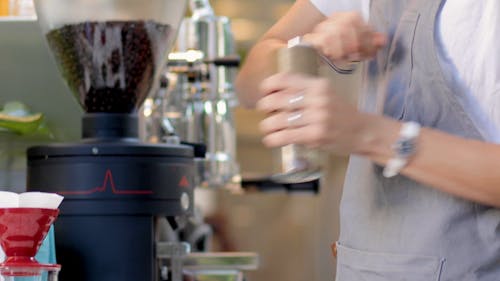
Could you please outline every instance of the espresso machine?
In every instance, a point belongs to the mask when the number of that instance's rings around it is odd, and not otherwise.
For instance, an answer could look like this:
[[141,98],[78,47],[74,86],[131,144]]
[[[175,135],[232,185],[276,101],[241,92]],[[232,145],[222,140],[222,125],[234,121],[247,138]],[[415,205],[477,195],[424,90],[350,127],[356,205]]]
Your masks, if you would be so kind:
[[193,214],[193,191],[196,177],[195,156],[201,157],[197,146],[173,141],[158,143],[142,142],[139,138],[138,109],[149,95],[157,91],[170,48],[175,38],[186,7],[186,0],[71,0],[34,0],[40,26],[61,73],[69,88],[85,111],[82,120],[82,140],[76,143],[51,144],[28,148],[27,188],[31,191],[40,191],[62,194],[66,200],[61,204],[58,222],[55,226],[57,259],[63,265],[59,278],[63,281],[169,280],[180,281],[188,274],[196,281],[201,271],[214,273],[221,269],[233,271],[234,278],[225,280],[242,280],[239,270],[256,268],[256,255],[242,253],[236,256],[212,256],[201,253],[191,253],[190,244],[173,238],[186,226],[186,218]]
[[162,76],[159,90],[146,102],[142,112],[142,137],[147,142],[172,142],[172,136],[176,136],[180,141],[202,148],[205,152],[204,156],[195,158],[196,176],[196,186],[214,188],[239,189],[241,180],[238,162],[236,160],[236,130],[232,110],[237,104],[234,83],[240,60],[236,52],[235,43],[229,18],[215,14],[208,0],[189,0],[191,16],[184,19],[181,23],[173,52],[170,53],[166,71]]

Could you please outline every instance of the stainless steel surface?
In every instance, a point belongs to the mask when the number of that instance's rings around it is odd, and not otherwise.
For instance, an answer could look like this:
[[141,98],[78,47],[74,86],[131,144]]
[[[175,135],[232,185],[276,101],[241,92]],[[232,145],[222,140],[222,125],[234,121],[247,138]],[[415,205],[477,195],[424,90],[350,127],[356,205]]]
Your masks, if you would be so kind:
[[[191,77],[198,77],[190,80],[186,77],[180,77],[178,71],[176,80],[178,84],[177,89],[188,93],[187,105],[183,115],[183,125],[176,127],[181,139],[191,142],[203,143],[208,147],[205,159],[198,161],[198,168],[202,186],[213,187],[223,187],[229,185],[239,184],[239,167],[236,160],[236,129],[232,109],[238,103],[234,91],[234,83],[238,59],[236,53],[234,40],[229,18],[221,16],[216,16],[208,0],[191,0],[192,17],[184,19],[179,29],[179,34],[176,45],[176,49],[187,62],[191,61]],[[179,69],[171,68],[171,75]]]
[[323,161],[320,152],[317,150],[308,148],[304,146],[295,144],[290,144],[273,150],[273,174],[271,177],[274,181],[282,183],[298,183],[311,181],[320,178],[322,173],[321,165]]
[[[223,187],[233,182],[235,177],[239,172],[238,165],[235,158],[236,152],[236,130],[232,110],[228,100],[220,98],[210,98],[212,92],[205,86],[211,84],[212,80],[205,80],[207,66],[201,59],[202,53],[194,57],[192,52],[170,54],[177,58],[169,62],[169,71],[166,75],[168,82],[168,87],[161,98],[163,102],[160,107],[162,121],[171,124],[177,136],[183,141],[206,145],[207,151],[204,159],[197,159],[196,163],[198,171],[199,186],[212,187]],[[156,139],[163,139],[165,136],[160,136]]]
[[160,276],[163,280],[168,280],[168,279],[163,278],[169,274],[164,274],[165,268],[171,272],[171,281],[183,281],[183,274],[182,270],[183,266],[183,260],[186,255],[190,252],[190,248],[189,244],[181,242],[156,242],[157,259],[168,259],[170,262],[169,267],[166,265],[159,266],[161,271]]
[[258,256],[256,253],[244,252],[223,252],[219,253],[215,252],[209,253],[191,253],[186,256],[183,261],[184,270],[198,271],[211,270],[254,270],[258,268],[259,264]]
[[242,272],[234,271],[224,271],[220,272],[198,272],[195,274],[188,275],[191,280],[196,281],[244,281],[245,279]]
[[[273,172],[272,179],[278,182],[287,183],[296,183],[305,182],[317,179],[321,176],[321,167],[323,163],[322,155],[320,151],[316,149],[311,149],[302,145],[294,144],[284,146],[274,149],[273,154]],[[318,61],[320,58],[312,47],[300,45],[279,50],[278,55],[278,68],[279,72],[302,73],[317,76],[320,66]]]
[[183,270],[185,274],[193,278],[197,281],[242,281],[245,279],[242,271],[257,270],[259,262],[257,254],[253,253],[236,253],[192,253],[186,256],[183,261]]
[[157,242],[156,245],[157,258],[165,258],[165,259],[173,257],[183,257],[190,253],[191,249],[188,243],[170,242]]
[[234,91],[234,81],[239,60],[236,54],[229,18],[215,16],[208,0],[193,0],[189,2],[192,10],[192,17],[184,19],[179,29],[179,34],[176,45],[176,51],[169,55],[168,71],[165,75],[163,86],[151,100],[147,101],[143,111],[145,118],[143,136],[148,141],[164,141],[168,135],[177,135],[181,141],[206,145],[206,158],[196,160],[198,181],[198,186],[216,188],[220,187],[239,186],[239,166],[236,160],[236,129],[232,110],[237,103]]
[[227,252],[219,253],[215,252],[205,253],[190,253],[190,249],[189,244],[176,242],[157,242],[156,246],[158,262],[169,261],[161,267],[161,272],[160,276],[163,281],[170,271],[172,277],[172,281],[181,281],[183,276],[189,276],[191,280],[200,281],[240,281],[244,280],[242,271],[254,270],[258,268],[259,262],[257,254],[246,252]]
[[177,52],[185,52],[191,50],[197,50],[202,52],[205,61],[208,62],[207,69],[211,82],[207,85],[210,99],[221,98],[230,101],[231,106],[235,105],[237,101],[234,91],[234,82],[236,75],[236,67],[221,66],[214,63],[209,63],[219,60],[237,58],[234,37],[232,33],[230,18],[222,16],[215,16],[208,0],[191,0],[190,4],[192,11],[192,17],[184,19],[179,29],[179,34],[177,39],[176,48]]

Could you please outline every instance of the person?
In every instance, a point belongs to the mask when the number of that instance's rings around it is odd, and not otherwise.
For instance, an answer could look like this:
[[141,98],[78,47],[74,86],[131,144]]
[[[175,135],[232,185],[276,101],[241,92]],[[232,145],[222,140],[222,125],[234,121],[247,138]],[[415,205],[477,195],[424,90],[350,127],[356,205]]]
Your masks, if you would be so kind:
[[[471,280],[492,281],[500,280],[500,174],[497,170],[500,163],[500,53],[496,50],[500,37],[500,3],[496,0],[457,0],[453,1],[435,0],[297,0],[288,13],[275,24],[252,49],[237,79],[237,87],[241,103],[268,113],[259,126],[264,134],[263,143],[271,147],[297,143],[350,157],[340,208],[340,236],[337,245],[337,281],[368,280],[372,281],[423,280],[467,281]],[[285,73],[273,74],[273,57],[276,50],[286,46],[286,42],[297,36],[341,68],[352,61],[362,60],[363,82],[357,109],[335,93],[335,86],[321,78]]]

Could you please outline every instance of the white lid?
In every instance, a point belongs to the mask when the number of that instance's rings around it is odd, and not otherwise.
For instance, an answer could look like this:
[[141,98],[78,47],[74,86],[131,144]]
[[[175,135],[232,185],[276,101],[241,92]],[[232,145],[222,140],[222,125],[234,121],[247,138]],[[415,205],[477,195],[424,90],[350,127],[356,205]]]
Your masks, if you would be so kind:
[[19,194],[12,192],[0,191],[0,208],[35,208],[56,209],[58,208],[64,197],[54,193],[32,192],[27,192]]

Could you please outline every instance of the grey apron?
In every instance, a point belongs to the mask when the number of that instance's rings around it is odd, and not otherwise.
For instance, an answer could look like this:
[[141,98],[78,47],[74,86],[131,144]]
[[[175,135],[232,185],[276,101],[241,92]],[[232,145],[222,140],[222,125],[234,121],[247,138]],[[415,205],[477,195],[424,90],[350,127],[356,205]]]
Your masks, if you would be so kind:
[[[337,281],[440,281],[463,281],[467,280],[500,281],[500,210],[461,199],[416,182],[401,175],[388,179],[382,176],[382,168],[361,157],[352,156],[350,161],[341,203],[341,233],[337,248]],[[376,29],[389,35],[389,44],[373,60],[366,64],[364,83],[360,106],[363,111],[383,113],[396,119],[417,121],[424,126],[438,129],[457,136],[494,142],[498,142],[498,132],[464,86],[457,77],[455,68],[446,57],[436,32],[437,18],[444,2],[437,0],[371,0],[370,20]]]

